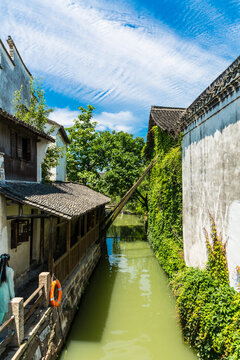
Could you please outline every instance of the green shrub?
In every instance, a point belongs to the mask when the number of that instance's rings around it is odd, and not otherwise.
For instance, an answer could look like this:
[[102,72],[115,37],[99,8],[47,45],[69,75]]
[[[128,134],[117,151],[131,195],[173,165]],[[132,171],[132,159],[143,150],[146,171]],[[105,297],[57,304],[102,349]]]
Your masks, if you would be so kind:
[[183,256],[182,225],[182,185],[181,162],[181,150],[179,141],[157,128],[153,128],[155,144],[153,150],[146,149],[148,154],[150,153],[153,158],[158,152],[160,155],[157,163],[151,171],[150,182],[151,187],[148,196],[148,238],[162,267],[171,281],[170,285],[177,300],[177,308],[184,338],[198,353],[202,360],[226,359],[231,360],[240,360],[240,296],[229,284],[229,277],[226,256],[226,249],[221,237],[217,232],[215,221],[210,214],[211,229],[210,236],[205,230],[206,240],[206,247],[208,254],[208,260],[205,269],[187,268],[184,263]]

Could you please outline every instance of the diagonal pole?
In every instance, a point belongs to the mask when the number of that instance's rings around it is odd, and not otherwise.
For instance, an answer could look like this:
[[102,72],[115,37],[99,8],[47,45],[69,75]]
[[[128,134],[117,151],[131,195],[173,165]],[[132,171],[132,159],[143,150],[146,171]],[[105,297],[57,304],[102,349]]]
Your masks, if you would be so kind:
[[159,156],[159,153],[154,159],[147,167],[144,171],[143,173],[137,181],[127,192],[113,210],[107,216],[103,225],[102,231],[106,231],[116,218],[126,204],[129,199],[134,192],[141,183],[147,174],[156,163]]

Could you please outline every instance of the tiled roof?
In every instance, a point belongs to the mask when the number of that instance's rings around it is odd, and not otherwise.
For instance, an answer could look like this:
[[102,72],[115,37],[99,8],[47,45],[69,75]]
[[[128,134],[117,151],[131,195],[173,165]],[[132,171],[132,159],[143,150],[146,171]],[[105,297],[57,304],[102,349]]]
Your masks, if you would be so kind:
[[59,132],[61,132],[61,134],[67,144],[70,144],[70,141],[67,134],[65,129],[64,126],[63,126],[55,121],[54,121],[50,119],[48,119],[48,123],[56,126],[59,128]]
[[1,116],[10,121],[16,124],[29,130],[33,133],[52,142],[55,142],[55,140],[50,136],[45,133],[46,132],[41,131],[35,127],[21,120],[10,114],[1,108],[0,109],[0,116]]
[[110,202],[110,198],[89,188],[89,187],[76,183],[64,182],[58,182],[50,184],[34,183],[25,183],[7,182],[4,184],[0,182],[0,192],[10,199],[18,201],[22,203],[39,209],[53,215],[62,217],[70,220],[73,217],[86,213],[92,209]]
[[240,55],[232,64],[211,83],[194,101],[186,110],[186,111],[181,118],[178,125],[181,131],[200,116],[204,114],[207,110],[213,107],[227,96],[233,92],[240,87]]
[[176,130],[178,122],[180,118],[183,114],[185,110],[184,108],[163,107],[159,106],[153,106],[151,107],[150,116],[150,122],[152,117],[153,122],[164,131],[167,131],[171,133],[176,133]]

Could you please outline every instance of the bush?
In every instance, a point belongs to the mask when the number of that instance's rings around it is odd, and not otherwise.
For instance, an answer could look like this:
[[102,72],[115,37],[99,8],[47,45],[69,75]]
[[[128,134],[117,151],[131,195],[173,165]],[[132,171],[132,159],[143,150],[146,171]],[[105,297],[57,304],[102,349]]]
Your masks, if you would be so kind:
[[147,154],[151,153],[152,157],[160,153],[159,160],[152,170],[150,177],[150,189],[148,197],[148,238],[159,261],[170,280],[170,285],[177,300],[177,309],[185,341],[195,348],[202,360],[217,359],[240,360],[240,296],[229,284],[225,245],[218,234],[213,217],[210,214],[211,230],[210,236],[206,231],[206,246],[208,253],[208,261],[204,270],[186,267],[183,258],[182,223],[182,187],[181,164],[181,150],[179,142],[157,128],[153,128],[155,144],[154,149],[146,149]]

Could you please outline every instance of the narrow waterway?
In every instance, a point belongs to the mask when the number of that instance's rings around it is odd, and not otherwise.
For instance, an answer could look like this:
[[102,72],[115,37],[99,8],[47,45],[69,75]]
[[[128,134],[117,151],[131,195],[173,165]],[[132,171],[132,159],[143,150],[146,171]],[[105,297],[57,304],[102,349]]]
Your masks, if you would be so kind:
[[66,346],[62,353],[61,360],[193,360],[198,358],[183,342],[176,317],[175,301],[168,287],[166,278],[145,238],[143,225],[137,217],[132,215],[120,215],[109,230],[106,241],[107,247],[106,252],[94,273],[83,297]]

